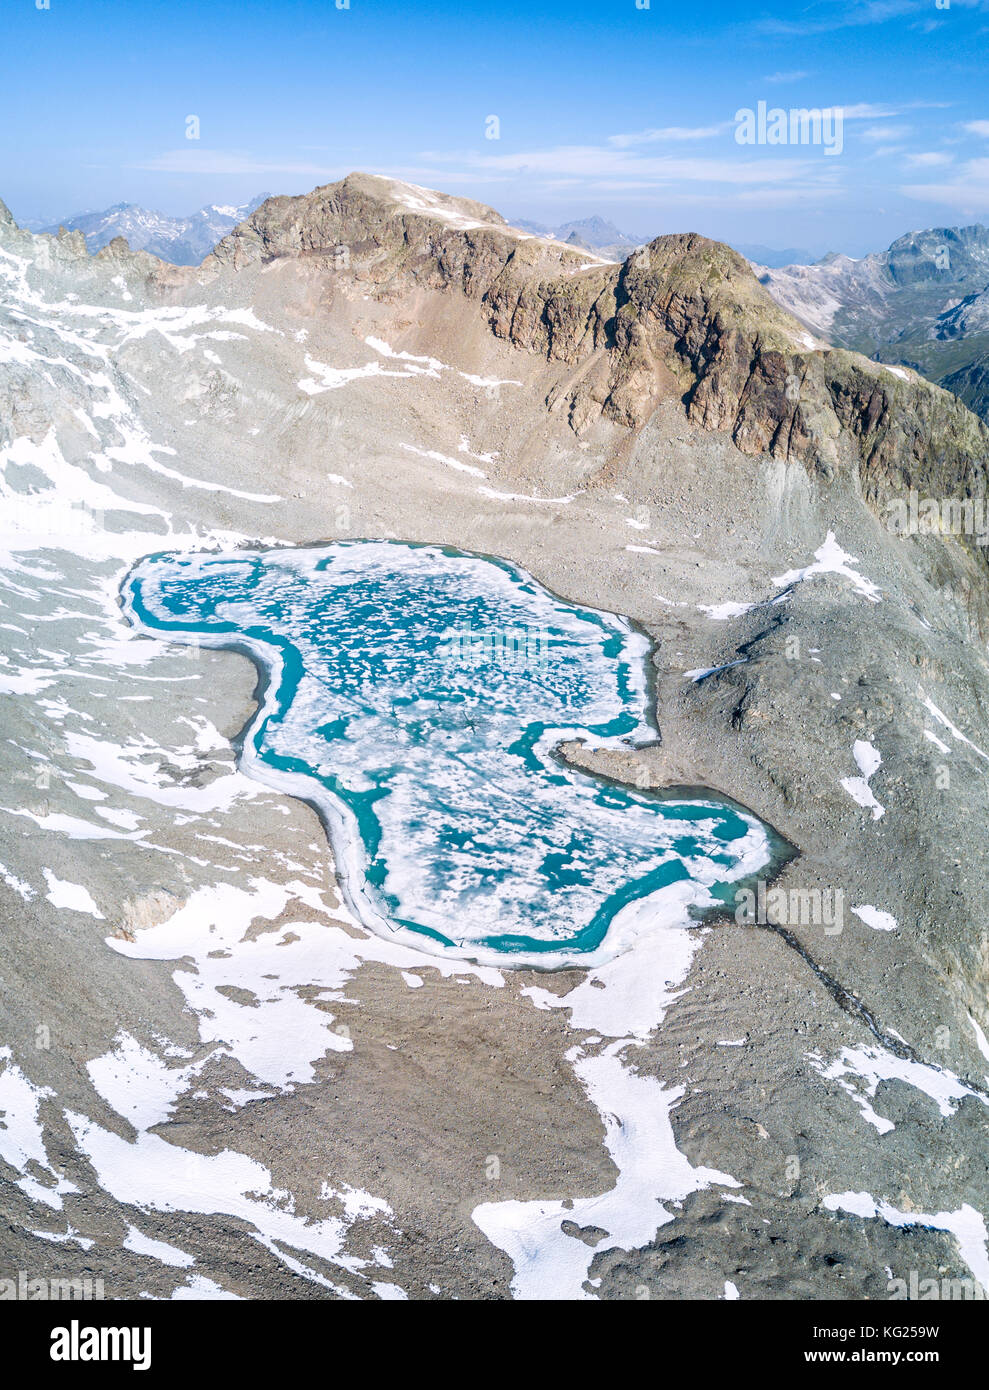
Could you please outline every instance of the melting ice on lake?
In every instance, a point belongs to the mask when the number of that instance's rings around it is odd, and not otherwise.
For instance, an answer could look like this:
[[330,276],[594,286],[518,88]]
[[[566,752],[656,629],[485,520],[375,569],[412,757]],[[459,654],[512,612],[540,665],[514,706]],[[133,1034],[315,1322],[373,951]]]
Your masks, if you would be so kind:
[[347,901],[365,926],[384,934],[409,933],[410,944],[501,964],[592,964],[611,956],[641,933],[690,925],[690,911],[733,899],[730,885],[764,867],[773,857],[772,834],[760,821],[714,796],[675,800],[604,781],[564,764],[552,751],[563,738],[582,738],[595,745],[651,742],[647,639],[621,617],[569,604],[506,562],[441,547],[359,540],[308,548],[211,554],[159,554],[137,564],[124,585],[130,617],[156,638],[246,650],[268,676],[262,703],[244,736],[244,769],[266,783],[318,804],[327,825]]

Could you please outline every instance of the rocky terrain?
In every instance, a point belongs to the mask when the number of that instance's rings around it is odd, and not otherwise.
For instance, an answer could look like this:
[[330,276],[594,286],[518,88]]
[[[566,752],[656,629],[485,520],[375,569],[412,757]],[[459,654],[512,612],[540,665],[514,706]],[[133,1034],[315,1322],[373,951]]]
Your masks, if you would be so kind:
[[835,344],[850,348],[882,361],[914,368],[959,396],[972,411],[987,419],[985,379],[989,360],[989,322],[985,295],[989,282],[989,231],[981,225],[959,228],[941,228],[905,234],[883,252],[856,259],[833,254],[814,265],[795,265],[774,269],[757,264],[756,272],[773,297],[814,331],[822,334]]
[[[988,429],[955,397],[917,374],[829,344],[835,322],[787,312],[737,252],[693,234],[660,237],[620,263],[514,228],[486,206],[363,174],[298,198],[268,198],[197,267],[170,266],[116,239],[93,257],[81,232],[33,237],[0,213],[0,704],[0,913],[0,1157],[5,1177],[0,1254],[11,1269],[104,1276],[108,1297],[884,1299],[909,1272],[989,1290],[987,1120],[989,1100],[989,913],[985,903],[989,680],[985,553],[975,534],[898,534],[890,510],[908,496],[984,500]],[[652,636],[659,744],[622,751],[570,744],[562,755],[605,776],[658,790],[704,786],[750,807],[793,846],[770,909],[748,926],[732,914],[662,933],[590,971],[502,971],[422,954],[366,932],[347,914],[316,813],[237,771],[238,736],[255,707],[256,671],[243,656],[155,642],[130,628],[117,600],[128,567],[152,551],[313,542],[346,535],[440,542],[511,559],[563,597],[630,616]]]

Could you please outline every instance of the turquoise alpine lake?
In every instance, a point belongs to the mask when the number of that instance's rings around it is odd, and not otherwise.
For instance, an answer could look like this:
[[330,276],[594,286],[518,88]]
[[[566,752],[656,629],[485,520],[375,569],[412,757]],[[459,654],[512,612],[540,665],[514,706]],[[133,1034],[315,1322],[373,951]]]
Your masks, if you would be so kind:
[[307,548],[153,555],[137,564],[124,583],[124,604],[135,624],[158,639],[236,649],[251,656],[265,675],[259,709],[243,735],[242,762],[248,774],[317,805],[327,826],[346,903],[365,926],[428,950],[496,963],[551,967],[604,960],[645,932],[692,926],[704,908],[733,903],[736,886],[773,863],[781,844],[769,828],[739,807],[710,794],[667,796],[607,781],[569,766],[554,750],[565,739],[621,748],[654,741],[649,684],[650,642],[622,617],[564,602],[508,562],[443,547],[383,541],[352,541]]

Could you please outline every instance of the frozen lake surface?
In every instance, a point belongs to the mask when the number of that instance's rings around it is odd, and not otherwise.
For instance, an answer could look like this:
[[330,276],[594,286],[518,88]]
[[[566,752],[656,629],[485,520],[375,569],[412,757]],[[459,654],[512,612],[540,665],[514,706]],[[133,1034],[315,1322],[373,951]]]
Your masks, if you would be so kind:
[[343,889],[358,918],[377,932],[410,934],[421,948],[511,964],[557,965],[606,959],[644,932],[680,928],[717,900],[734,903],[733,883],[764,868],[775,857],[770,832],[757,819],[713,795],[676,799],[613,784],[568,766],[553,753],[561,739],[582,738],[592,745],[651,742],[648,641],[623,618],[564,602],[507,562],[445,548],[380,541],[354,541],[303,549],[155,555],[139,563],[125,582],[125,603],[133,619],[158,638],[246,651],[266,675],[262,703],[244,736],[245,771],[318,805],[328,828]]

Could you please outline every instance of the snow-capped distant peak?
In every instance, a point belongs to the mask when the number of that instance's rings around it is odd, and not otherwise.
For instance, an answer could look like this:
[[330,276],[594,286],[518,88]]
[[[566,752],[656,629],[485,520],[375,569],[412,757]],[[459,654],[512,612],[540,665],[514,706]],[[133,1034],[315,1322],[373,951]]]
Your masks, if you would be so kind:
[[[240,206],[211,204],[186,217],[174,217],[133,204],[119,203],[104,210],[75,215],[61,223],[69,230],[83,231],[90,252],[94,253],[117,237],[124,236],[133,250],[146,250],[173,264],[197,265],[210,253],[217,242],[254,211],[269,195],[263,194]],[[57,232],[59,223],[42,229],[53,234]]]

